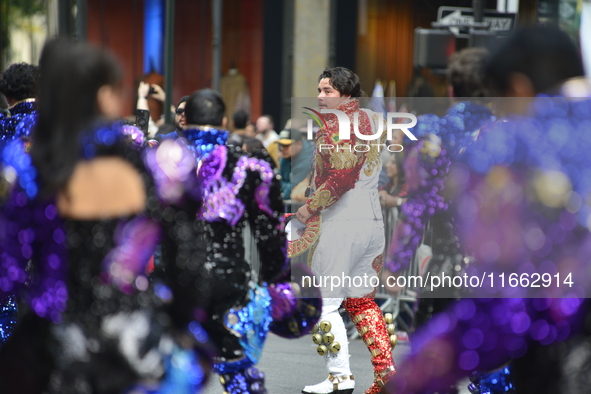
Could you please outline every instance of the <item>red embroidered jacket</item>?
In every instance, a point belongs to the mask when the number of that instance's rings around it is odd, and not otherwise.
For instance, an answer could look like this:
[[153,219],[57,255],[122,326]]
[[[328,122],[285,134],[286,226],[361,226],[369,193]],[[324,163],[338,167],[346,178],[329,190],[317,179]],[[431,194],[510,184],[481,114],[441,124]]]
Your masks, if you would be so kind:
[[[332,114],[323,115],[328,127],[322,127],[317,134],[316,140],[315,163],[315,177],[314,182],[316,189],[306,203],[307,209],[313,214],[317,214],[336,202],[348,191],[354,188],[364,164],[368,161],[371,171],[379,162],[379,154],[376,141],[368,141],[358,140],[354,132],[354,113],[359,112],[359,132],[365,135],[373,134],[370,118],[365,111],[359,109],[359,101],[355,98],[342,103],[336,109],[342,111],[349,117],[351,125],[351,140],[339,140],[339,127],[336,115]],[[373,146],[366,152],[356,152],[353,147],[358,143]],[[364,151],[365,148],[357,150]]]

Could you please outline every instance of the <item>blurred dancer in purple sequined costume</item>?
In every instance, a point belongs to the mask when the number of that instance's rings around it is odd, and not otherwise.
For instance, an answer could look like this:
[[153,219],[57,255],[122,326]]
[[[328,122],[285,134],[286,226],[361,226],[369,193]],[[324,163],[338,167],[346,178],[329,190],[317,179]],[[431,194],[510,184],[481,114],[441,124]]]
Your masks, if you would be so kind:
[[[580,199],[585,202],[591,194],[591,185],[586,174],[590,169],[588,136],[591,131],[591,105],[589,83],[579,80],[566,83],[555,98],[541,97],[522,103],[511,101],[513,107],[530,107],[527,116],[493,124],[451,169],[449,189],[453,194],[457,233],[463,246],[476,260],[466,269],[469,275],[489,274],[497,278],[496,285],[487,284],[474,295],[485,298],[459,300],[435,316],[415,335],[412,354],[404,363],[389,390],[398,393],[434,392],[475,370],[493,370],[512,360],[511,373],[514,386],[496,384],[505,379],[505,368],[495,372],[497,377],[482,384],[478,376],[469,388],[474,393],[515,391],[519,393],[588,393],[591,364],[588,321],[589,314],[588,292],[590,281],[588,269],[591,241],[588,226],[591,210],[588,205],[576,203]],[[498,53],[498,70],[505,79],[498,86],[509,96],[550,89],[565,78],[581,75],[582,69],[577,50],[564,33],[552,28],[537,28],[518,32]],[[532,286],[523,283],[501,286],[500,274],[531,278],[537,275],[563,275],[560,284]],[[586,92],[587,98],[575,99],[566,97],[566,91]],[[564,283],[570,273],[574,284]]]
[[[202,192],[202,205],[197,217],[184,217],[181,224],[175,230],[175,236],[192,241],[180,245],[163,241],[161,273],[171,287],[175,301],[171,307],[175,323],[181,326],[195,318],[202,323],[219,350],[214,367],[227,393],[265,393],[264,375],[254,367],[261,357],[263,345],[269,330],[285,337],[295,337],[303,335],[311,330],[320,313],[320,300],[312,298],[297,299],[297,291],[288,283],[290,279],[289,262],[286,256],[286,244],[280,183],[273,171],[273,161],[264,151],[247,155],[240,147],[226,146],[227,137],[224,101],[218,93],[207,88],[193,93],[186,102],[185,117],[187,124],[183,130],[163,136],[163,141],[185,138],[198,163],[198,179]],[[250,264],[245,260],[244,233],[247,224],[256,243],[260,257],[261,265],[257,282],[253,281]]]
[[[485,100],[490,96],[491,86],[484,69],[490,53],[484,48],[469,48],[456,53],[450,58],[448,67],[449,95],[453,105],[442,118],[433,114],[420,116],[416,127],[411,130],[421,141],[415,146],[407,143],[406,161],[405,166],[408,172],[409,199],[402,206],[401,224],[394,234],[386,264],[386,269],[395,273],[405,270],[418,253],[417,249],[422,243],[431,246],[432,255],[427,266],[421,269],[424,275],[427,271],[432,275],[446,274],[450,276],[461,275],[464,262],[454,229],[454,221],[447,208],[449,202],[444,199],[444,187],[451,161],[470,146],[475,140],[482,126],[496,119]],[[459,292],[431,292],[421,288],[418,308],[416,314],[416,325],[421,326],[435,314],[442,311],[451,300],[460,296]],[[455,392],[456,388],[450,388],[448,392]]]
[[0,391],[7,394],[152,393],[195,393],[203,386],[208,373],[207,358],[196,350],[209,341],[197,322],[192,322],[181,330],[174,330],[163,305],[171,300],[170,290],[160,283],[151,283],[145,275],[145,266],[160,237],[166,239],[178,216],[196,215],[200,203],[195,174],[195,162],[191,152],[180,144],[170,141],[144,154],[129,142],[130,135],[111,122],[119,115],[121,104],[119,68],[112,57],[97,49],[68,41],[50,41],[44,49],[40,61],[42,71],[38,121],[30,156],[25,152],[21,141],[15,141],[3,149],[3,177],[8,187],[0,219],[0,288],[3,293],[17,294],[23,305],[22,316],[9,340],[0,351]]

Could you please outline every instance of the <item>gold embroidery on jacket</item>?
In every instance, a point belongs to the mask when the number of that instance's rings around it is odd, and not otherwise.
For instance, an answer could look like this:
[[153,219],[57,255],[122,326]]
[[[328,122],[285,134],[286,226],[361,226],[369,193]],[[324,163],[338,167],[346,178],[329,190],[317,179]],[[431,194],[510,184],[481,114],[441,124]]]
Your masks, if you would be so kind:
[[352,146],[349,143],[345,144],[336,146],[334,152],[330,156],[329,162],[334,169],[339,170],[346,169],[350,169],[356,166],[358,162],[358,158],[354,151]]
[[[370,144],[370,149],[367,153],[366,160],[366,164],[364,172],[367,177],[371,176],[376,167],[378,167],[380,163],[380,154],[379,150],[378,145],[374,143],[375,144]],[[382,132],[379,140],[379,144],[384,144],[386,141],[387,133]],[[374,127],[377,127],[377,122],[382,121],[383,123],[383,119],[381,119],[374,113],[373,119],[373,123]],[[385,130],[385,127],[382,129]]]
[[317,153],[316,156],[316,176],[320,177],[322,175],[324,168],[324,164],[323,159],[321,155]]
[[323,209],[328,206],[332,204],[335,200],[330,191],[325,189],[318,189],[311,198],[309,205],[310,210],[314,212],[318,211],[319,209]]

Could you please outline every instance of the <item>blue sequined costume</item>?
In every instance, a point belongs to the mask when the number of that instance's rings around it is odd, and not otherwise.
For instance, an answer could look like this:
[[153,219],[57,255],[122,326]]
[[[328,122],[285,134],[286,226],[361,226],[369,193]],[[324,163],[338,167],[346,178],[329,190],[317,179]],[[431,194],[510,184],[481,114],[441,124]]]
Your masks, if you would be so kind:
[[[5,180],[9,186],[0,218],[0,277],[1,291],[18,294],[23,300],[23,315],[11,338],[0,351],[0,386],[3,393],[121,393],[194,394],[202,388],[207,376],[207,357],[197,349],[207,345],[208,338],[196,322],[179,330],[172,327],[164,306],[170,301],[170,291],[164,284],[148,281],[145,267],[160,238],[167,239],[177,224],[176,217],[195,215],[199,207],[195,176],[195,163],[192,153],[173,140],[155,149],[143,152],[129,145],[119,126],[106,126],[81,136],[80,161],[104,157],[118,157],[134,167],[143,180],[147,201],[145,211],[131,216],[89,220],[60,218],[54,197],[40,198],[36,168],[18,140],[3,149],[3,174],[16,173],[17,178]],[[176,237],[173,242],[184,242]]]
[[[11,107],[9,115],[0,115],[0,143],[7,143],[15,139],[29,136],[35,122],[36,116],[35,104],[34,100],[26,100],[18,103]],[[9,338],[16,324],[18,312],[14,296],[9,296],[4,299],[0,300],[0,346]]]
[[29,136],[35,123],[36,117],[35,101],[32,99],[28,100],[22,101],[9,108],[10,115],[0,115],[0,142],[9,142],[15,139]]

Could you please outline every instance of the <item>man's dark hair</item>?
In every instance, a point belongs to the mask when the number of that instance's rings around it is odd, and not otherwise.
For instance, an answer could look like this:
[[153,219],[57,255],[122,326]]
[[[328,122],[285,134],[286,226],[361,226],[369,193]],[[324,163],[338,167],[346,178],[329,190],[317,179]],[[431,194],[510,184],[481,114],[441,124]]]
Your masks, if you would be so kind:
[[220,126],[222,125],[226,107],[220,94],[214,90],[210,89],[202,89],[193,93],[186,102],[185,109],[185,116],[187,124],[192,125],[203,125]]
[[255,138],[250,137],[246,137],[244,140],[243,145],[245,145],[246,151],[246,152],[251,153],[255,151],[261,151],[265,150],[263,143],[259,140]]
[[509,78],[512,72],[524,73],[532,82],[535,93],[545,92],[555,87],[568,79],[584,75],[584,70],[579,53],[575,45],[568,35],[557,27],[549,26],[536,26],[517,30],[494,52],[487,66],[487,71],[490,75],[494,84],[500,89],[501,93],[506,92],[509,86]]
[[188,95],[186,95],[182,97],[179,101],[177,105],[177,107],[184,102],[186,102],[189,98],[190,96]]
[[233,113],[233,119],[234,127],[237,129],[243,129],[245,128],[247,124],[249,119],[249,115],[243,110],[239,110]]
[[448,76],[449,82],[453,89],[455,97],[488,97],[491,95],[489,78],[485,71],[485,67],[490,55],[488,51],[484,48],[467,48],[455,53],[450,57],[448,65]]
[[336,67],[332,68],[326,68],[318,78],[318,82],[327,77],[331,86],[338,91],[342,96],[361,97],[365,95],[364,91],[361,88],[359,78],[355,73],[348,69],[343,67]]
[[38,95],[39,77],[39,67],[25,63],[17,63],[10,66],[5,70],[0,79],[0,92],[10,99],[16,101],[20,101],[29,98],[34,98]]

